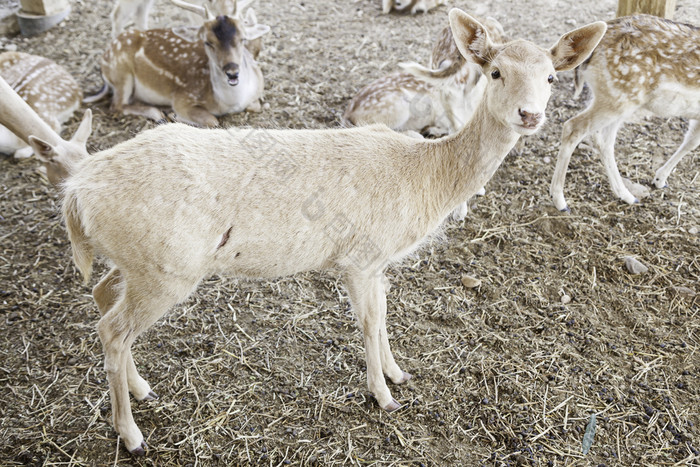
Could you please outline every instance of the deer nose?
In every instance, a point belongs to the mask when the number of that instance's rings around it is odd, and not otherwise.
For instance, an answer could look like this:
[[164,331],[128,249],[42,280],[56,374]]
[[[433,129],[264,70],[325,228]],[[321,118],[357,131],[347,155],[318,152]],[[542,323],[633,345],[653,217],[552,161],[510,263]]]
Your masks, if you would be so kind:
[[239,73],[239,65],[234,63],[229,63],[223,67],[223,70],[227,77],[231,80],[233,80],[238,79]]
[[535,113],[529,112],[520,108],[518,112],[523,122],[524,126],[529,127],[535,127],[541,122],[543,117],[542,113]]

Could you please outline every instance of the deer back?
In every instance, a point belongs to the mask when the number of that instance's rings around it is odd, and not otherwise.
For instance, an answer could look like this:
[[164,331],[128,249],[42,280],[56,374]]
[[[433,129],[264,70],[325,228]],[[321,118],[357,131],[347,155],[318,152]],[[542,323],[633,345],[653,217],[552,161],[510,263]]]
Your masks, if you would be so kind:
[[700,28],[691,25],[679,23],[649,15],[637,15],[609,20],[606,34],[589,59],[578,68],[577,93],[581,90],[583,80],[590,84],[597,99],[605,99],[611,101],[611,106],[624,105],[642,106],[657,115],[668,116],[688,114],[692,116],[700,116]]

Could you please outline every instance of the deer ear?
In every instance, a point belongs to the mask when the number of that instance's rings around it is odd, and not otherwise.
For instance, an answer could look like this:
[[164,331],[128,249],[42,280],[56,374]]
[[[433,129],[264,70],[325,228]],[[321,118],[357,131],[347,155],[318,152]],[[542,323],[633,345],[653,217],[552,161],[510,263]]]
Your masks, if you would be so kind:
[[199,39],[199,35],[201,28],[197,27],[187,26],[183,26],[181,27],[177,27],[172,29],[173,34],[188,42],[195,42]]
[[28,142],[34,151],[35,156],[39,159],[44,162],[52,162],[57,155],[56,148],[49,143],[39,138],[32,135],[28,137]]
[[449,13],[449,21],[454,40],[457,47],[464,58],[480,65],[486,64],[495,53],[495,47],[489,37],[487,30],[474,18],[459,9],[453,8]]
[[92,131],[92,113],[90,109],[87,109],[84,114],[81,123],[71,139],[71,141],[78,143],[85,147],[88,139]]
[[262,36],[270,31],[270,27],[268,25],[260,24],[256,24],[252,26],[244,26],[245,30],[246,38],[248,40],[253,40],[258,38]]
[[573,69],[579,65],[588,58],[603,37],[607,29],[607,23],[599,21],[574,30],[562,36],[559,40],[550,50],[552,61],[556,71],[564,71]]
[[246,11],[245,19],[244,17],[244,23],[249,26],[251,26],[257,24],[257,18],[253,8],[251,8]]

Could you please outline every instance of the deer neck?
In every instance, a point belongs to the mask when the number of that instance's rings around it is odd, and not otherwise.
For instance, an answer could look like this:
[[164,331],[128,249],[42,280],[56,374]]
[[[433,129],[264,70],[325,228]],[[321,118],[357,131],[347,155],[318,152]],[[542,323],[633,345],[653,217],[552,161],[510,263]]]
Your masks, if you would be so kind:
[[27,143],[29,136],[35,136],[47,142],[52,145],[56,145],[61,141],[59,136],[47,123],[43,121],[29,105],[14,91],[4,79],[0,79],[0,103],[0,114],[2,115],[3,125]]
[[242,112],[254,99],[258,86],[257,78],[254,67],[255,65],[253,58],[248,51],[244,49],[240,65],[239,78],[239,83],[235,86],[230,86],[227,81],[226,77],[218,66],[210,61],[209,68],[211,82],[214,101],[218,104],[220,114]]
[[433,185],[437,194],[433,207],[436,215],[444,218],[457,206],[476,194],[492,177],[507,155],[516,143],[520,135],[509,126],[497,120],[487,108],[486,100],[482,99],[470,121],[457,133],[428,144],[427,171],[424,181]]

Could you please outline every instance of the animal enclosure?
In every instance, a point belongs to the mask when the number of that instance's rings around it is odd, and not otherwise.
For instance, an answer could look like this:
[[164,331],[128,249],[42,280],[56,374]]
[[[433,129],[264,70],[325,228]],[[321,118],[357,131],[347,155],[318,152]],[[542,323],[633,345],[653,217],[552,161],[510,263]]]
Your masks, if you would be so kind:
[[[700,449],[700,289],[700,153],[686,155],[663,190],[655,189],[639,205],[629,206],[613,197],[596,152],[581,146],[572,155],[566,190],[572,214],[557,212],[548,195],[563,122],[585,108],[585,98],[573,99],[573,73],[560,73],[549,104],[547,125],[509,156],[486,187],[486,196],[474,198],[464,222],[447,222],[442,233],[411,258],[388,269],[388,332],[396,358],[415,377],[404,386],[392,386],[392,393],[405,407],[391,415],[381,411],[366,389],[363,343],[345,292],[334,275],[314,273],[261,282],[215,277],[205,280],[193,297],[164,317],[132,346],[139,369],[161,399],[132,405],[149,447],[146,459],[129,460],[112,427],[102,349],[94,326],[100,314],[71,262],[69,242],[60,220],[59,193],[37,174],[38,161],[0,157],[0,465],[111,465],[124,462],[148,465],[315,465],[526,465],[569,464],[650,465],[697,462]],[[279,1],[258,0],[252,5],[260,22],[272,26],[258,60],[265,78],[264,111],[223,116],[224,125],[261,128],[323,128],[337,126],[349,99],[364,85],[398,69],[398,62],[413,61],[427,65],[433,40],[446,24],[450,6],[499,20],[507,34],[547,46],[571,28],[614,16],[617,2],[472,1],[452,0],[424,15],[381,14],[380,0],[333,0]],[[34,38],[0,38],[0,50],[13,45],[20,51],[46,56],[67,68],[89,94],[101,86],[98,59],[109,41],[111,1],[73,2],[73,13],[62,25]],[[625,125],[618,134],[616,155],[622,176],[650,187],[655,168],[679,146],[688,121],[651,119]],[[92,105],[94,130],[87,147],[96,153],[156,125],[144,118],[114,114],[106,101]],[[185,24],[187,14],[156,0],[149,25]],[[700,6],[680,0],[674,19],[700,25]],[[580,453],[584,431],[592,413],[598,420],[593,446],[585,457]],[[624,268],[627,255],[635,257],[650,269],[634,276]],[[465,275],[481,278],[481,287],[469,290],[461,282]],[[77,129],[84,106],[68,124],[64,139]],[[95,277],[107,271],[98,265]]]

